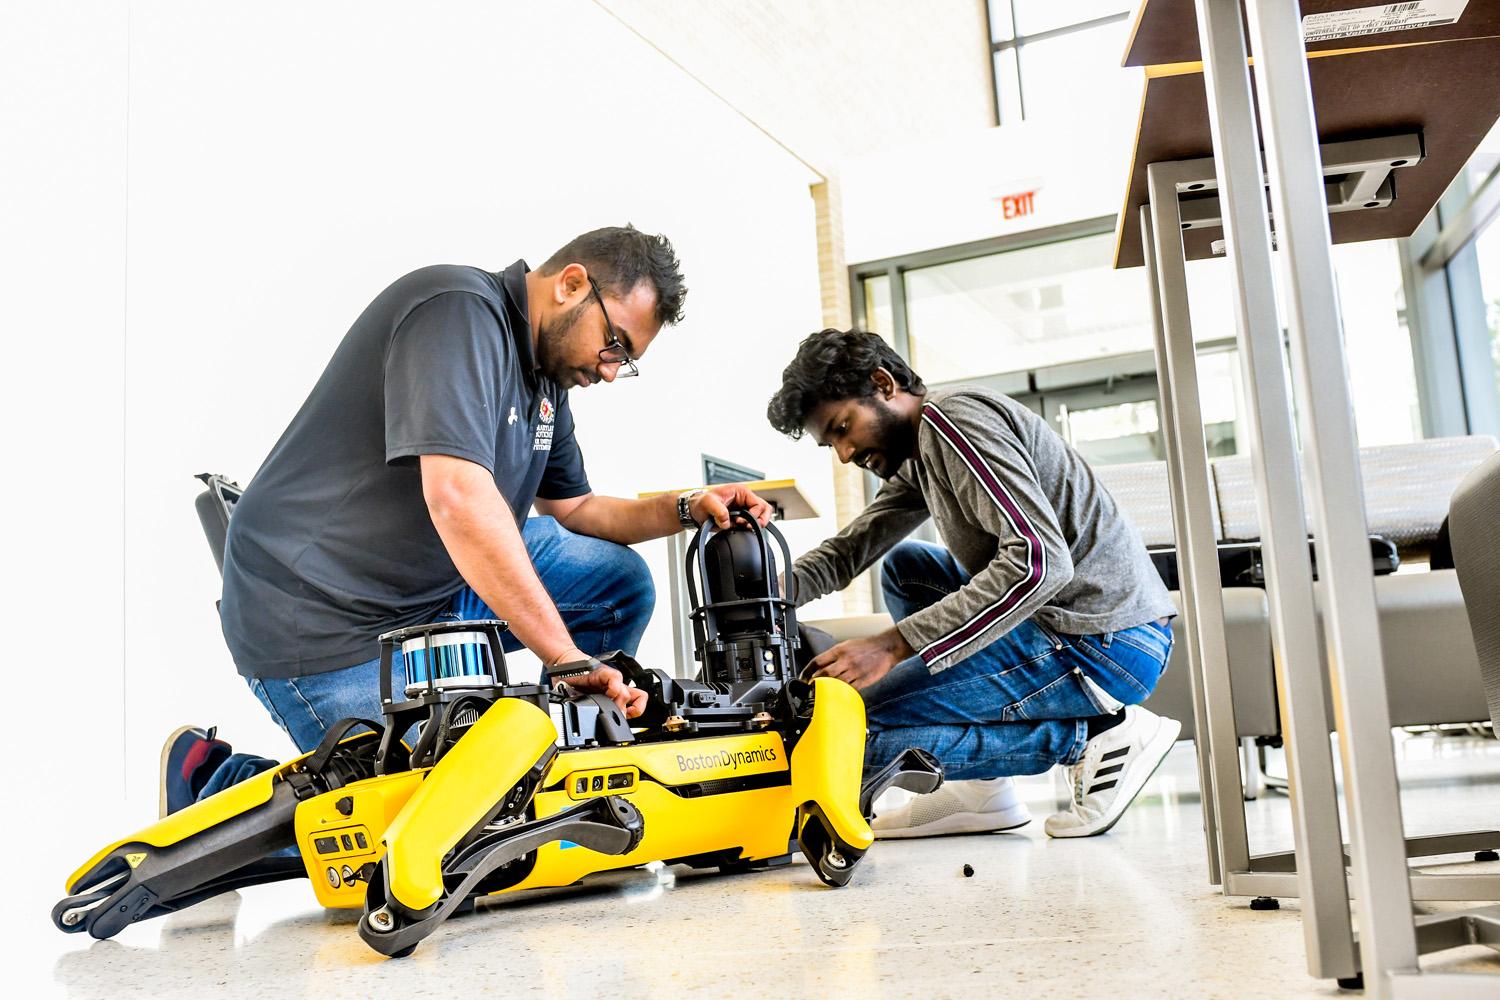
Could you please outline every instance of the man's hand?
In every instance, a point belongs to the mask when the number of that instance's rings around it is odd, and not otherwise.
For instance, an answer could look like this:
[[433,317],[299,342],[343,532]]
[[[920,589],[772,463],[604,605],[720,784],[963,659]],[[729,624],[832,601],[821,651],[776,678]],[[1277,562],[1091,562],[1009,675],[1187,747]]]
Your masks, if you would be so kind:
[[844,680],[858,690],[863,690],[886,676],[895,665],[916,654],[895,627],[877,635],[841,642],[813,659],[809,666],[814,677],[825,676]]
[[720,529],[730,528],[729,507],[740,507],[748,509],[762,527],[770,521],[773,511],[770,503],[740,484],[724,484],[710,487],[689,503],[689,513],[700,525],[711,518]]
[[[569,686],[583,693],[602,694],[612,699],[625,714],[627,719],[639,717],[645,710],[648,699],[647,691],[626,684],[620,671],[613,667],[601,665],[586,674],[568,677],[564,682]],[[578,660],[588,660],[587,655],[578,650],[573,651],[579,653]]]

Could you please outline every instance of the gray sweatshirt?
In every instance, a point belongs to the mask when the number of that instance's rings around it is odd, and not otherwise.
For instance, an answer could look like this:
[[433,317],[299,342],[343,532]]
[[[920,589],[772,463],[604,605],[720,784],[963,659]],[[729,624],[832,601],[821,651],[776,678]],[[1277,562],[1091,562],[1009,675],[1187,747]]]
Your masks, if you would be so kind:
[[923,408],[916,454],[883,486],[871,504],[842,531],[795,561],[799,604],[843,588],[931,515],[946,546],[972,577],[962,588],[897,624],[898,630],[934,672],[961,660],[1030,617],[1063,634],[1096,634],[1124,629],[1177,614],[1137,532],[1084,461],[1042,419],[1011,398],[975,385],[930,392]]

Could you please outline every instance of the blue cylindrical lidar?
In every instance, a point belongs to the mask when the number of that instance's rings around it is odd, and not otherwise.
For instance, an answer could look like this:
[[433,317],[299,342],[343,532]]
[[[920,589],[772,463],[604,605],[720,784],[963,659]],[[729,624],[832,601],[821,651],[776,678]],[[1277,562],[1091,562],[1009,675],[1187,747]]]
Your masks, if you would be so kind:
[[415,637],[402,643],[401,650],[406,682],[406,694],[409,698],[428,686],[439,687],[474,687],[495,684],[494,669],[487,640],[483,633],[463,631]]

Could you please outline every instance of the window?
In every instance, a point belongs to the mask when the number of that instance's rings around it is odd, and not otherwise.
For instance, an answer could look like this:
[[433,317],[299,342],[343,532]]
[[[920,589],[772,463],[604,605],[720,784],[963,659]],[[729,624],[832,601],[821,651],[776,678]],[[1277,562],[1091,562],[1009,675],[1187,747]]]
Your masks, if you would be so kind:
[[1492,224],[1476,239],[1475,248],[1479,267],[1485,314],[1490,340],[1491,356],[1497,388],[1500,392],[1500,228]]
[[1132,4],[1115,0],[1072,0],[1068,3],[1057,3],[1053,0],[989,0],[988,6],[999,125],[1057,114],[1115,86],[1128,31],[1128,19]]
[[[1474,244],[1478,267],[1485,322],[1489,336],[1490,358],[1498,391],[1500,391],[1500,228],[1492,219],[1488,226],[1480,232]],[[1496,124],[1466,167],[1468,189],[1476,195],[1488,186],[1500,185],[1500,124]]]
[[1072,411],[1064,404],[1061,408],[1061,434],[1090,464],[1110,464],[1156,460],[1164,457],[1160,433],[1160,416],[1154,400],[1139,400],[1131,402],[1108,404]]
[[864,329],[879,335],[888,342],[893,342],[894,328],[891,297],[890,280],[889,275],[878,275],[863,281],[865,318]]
[[[856,319],[885,337],[929,384],[979,383],[1016,398],[1033,409],[1090,461],[1102,464],[1163,458],[1152,331],[1143,269],[1114,270],[1111,219],[1106,218],[945,251],[941,250],[853,267]],[[1402,275],[1395,240],[1334,247],[1333,254],[1345,326],[1351,392],[1362,445],[1406,442],[1421,436],[1414,361],[1406,322]],[[1198,358],[1200,399],[1211,458],[1243,453],[1248,439],[1227,261],[1213,258],[1187,264],[1188,291]],[[1495,236],[1491,253],[1491,298],[1500,300],[1500,236]],[[1493,310],[1500,327],[1499,300]]]
[[1142,272],[1112,270],[1113,235],[1101,234],[905,271],[905,289],[910,360],[928,381],[940,383],[997,373],[1022,371],[1127,352],[1153,350]]
[[1405,319],[1405,299],[1400,264],[1394,239],[1334,246],[1332,255],[1343,323],[1350,390],[1361,446],[1401,443],[1422,438],[1411,338]]
[[703,485],[729,484],[762,481],[765,477],[765,472],[706,454],[702,454]]

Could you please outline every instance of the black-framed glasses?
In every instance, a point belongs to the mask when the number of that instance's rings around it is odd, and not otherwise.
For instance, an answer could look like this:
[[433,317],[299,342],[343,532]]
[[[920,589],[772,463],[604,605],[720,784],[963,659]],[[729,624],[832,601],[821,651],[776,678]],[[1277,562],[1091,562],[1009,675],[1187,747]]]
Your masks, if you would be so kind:
[[628,351],[618,334],[608,314],[599,287],[593,278],[589,276],[588,281],[599,305],[606,324],[606,347],[598,352],[601,363],[619,365],[615,378],[635,377],[639,375],[639,370],[634,360],[630,358]]

